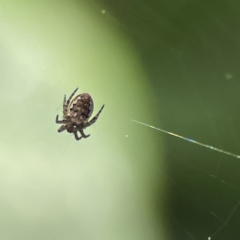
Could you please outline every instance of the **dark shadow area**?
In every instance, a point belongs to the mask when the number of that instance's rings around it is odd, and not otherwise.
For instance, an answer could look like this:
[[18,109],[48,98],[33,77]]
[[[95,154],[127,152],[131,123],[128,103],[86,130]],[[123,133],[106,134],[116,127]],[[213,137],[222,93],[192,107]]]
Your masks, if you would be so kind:
[[[236,1],[152,1],[102,0],[101,4],[106,10],[106,20],[108,12],[118,20],[122,31],[129,37],[139,53],[149,79],[149,83],[153,86],[158,100],[156,112],[161,114],[158,127],[234,153],[239,154],[240,136],[240,112],[239,108],[240,96],[240,72],[239,68],[240,56],[239,44],[240,40],[240,3]],[[168,185],[171,196],[169,215],[169,221],[173,240],[211,239],[222,240],[228,239],[235,240],[240,239],[239,224],[240,200],[240,160],[169,136],[163,136],[167,154],[166,159],[166,166],[168,177]]]

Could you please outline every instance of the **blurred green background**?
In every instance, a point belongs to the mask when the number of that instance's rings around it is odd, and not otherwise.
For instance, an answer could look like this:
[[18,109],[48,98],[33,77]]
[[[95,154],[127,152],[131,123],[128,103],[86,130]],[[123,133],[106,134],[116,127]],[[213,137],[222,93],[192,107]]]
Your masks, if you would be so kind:
[[[163,204],[167,195],[164,189],[163,153],[161,147],[161,138],[158,133],[142,128],[130,121],[134,118],[150,121],[160,117],[155,113],[156,99],[137,50],[116,19],[107,14],[100,3],[85,1],[15,1],[0,1],[0,47],[1,51],[0,64],[1,127],[0,188],[0,239],[6,240],[19,239],[50,240],[59,239],[105,240],[120,239],[158,239],[167,236],[164,223],[163,210],[159,216],[158,206]],[[92,137],[77,142],[72,134],[65,132],[58,134],[59,125],[55,124],[56,114],[62,115],[62,105],[64,93],[68,96],[79,86],[78,93],[87,92],[91,94],[95,105],[94,115],[104,103],[105,108],[96,124],[84,132]],[[161,198],[155,193],[161,193]]]
[[[240,18],[240,6],[238,1],[169,1],[165,0],[133,1],[111,1],[103,0],[109,9],[120,22],[127,35],[131,38],[139,52],[148,77],[149,84],[154,87],[154,95],[157,99],[158,107],[154,106],[155,113],[160,115],[158,124],[155,119],[148,122],[144,118],[142,121],[164,129],[234,153],[239,154],[240,135],[239,126],[239,89],[240,85],[239,80],[240,74],[239,70],[240,54],[239,50],[240,30],[239,26]],[[240,190],[239,160],[169,136],[164,136],[159,132],[164,141],[165,162],[164,171],[167,175],[167,189],[170,197],[168,203],[168,222],[170,238],[175,240],[212,239],[240,239],[239,227],[240,199],[239,188]],[[163,207],[159,205],[159,210]]]
[[[130,121],[134,119],[167,130],[234,153],[239,153],[239,80],[240,4],[236,1],[167,1],[99,0],[25,1],[9,0],[0,2],[0,104],[2,111],[1,117],[0,172],[0,240],[36,239],[131,240],[149,240],[240,239],[239,226],[240,201],[239,186],[239,160],[166,135]],[[79,86],[78,93],[87,92],[93,97],[95,108],[93,115],[105,104],[104,110],[96,123],[84,132],[92,137],[77,142],[68,132],[58,133],[55,117],[62,114],[62,104],[64,93],[68,96]]]

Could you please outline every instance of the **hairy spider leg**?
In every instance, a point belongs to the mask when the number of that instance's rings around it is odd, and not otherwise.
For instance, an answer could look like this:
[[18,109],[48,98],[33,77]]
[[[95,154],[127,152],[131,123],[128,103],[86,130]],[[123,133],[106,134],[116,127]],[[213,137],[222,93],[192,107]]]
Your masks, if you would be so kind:
[[72,94],[70,96],[66,102],[66,95],[64,95],[63,106],[63,112],[64,116],[67,114],[68,106],[72,98],[78,89],[77,87]]
[[76,140],[78,140],[82,139],[82,135],[80,138],[77,134],[77,129],[75,128],[73,132]]
[[96,122],[103,109],[105,105],[103,105],[95,117],[90,120],[85,126],[85,128],[90,126]]
[[68,122],[65,120],[59,120],[58,117],[60,115],[57,115],[56,118],[56,123],[60,124]]
[[69,124],[63,125],[58,129],[58,131],[59,133],[67,129],[71,124],[70,122]]
[[78,129],[81,134],[82,137],[84,138],[88,138],[90,135],[91,134],[85,135],[85,133],[84,133],[82,128],[80,128]]
[[133,120],[132,121],[143,125],[156,130],[160,131],[164,133],[189,142],[195,144],[209,149],[227,155],[231,156],[235,158],[240,158],[240,155],[229,152],[212,146],[210,145],[205,144],[189,138],[173,133],[156,127],[150,125],[139,121]]
[[67,109],[66,100],[66,94],[64,95],[63,106],[63,111],[64,117],[67,113]]
[[67,101],[67,104],[68,106],[72,98],[78,89],[77,87],[72,94],[70,96]]

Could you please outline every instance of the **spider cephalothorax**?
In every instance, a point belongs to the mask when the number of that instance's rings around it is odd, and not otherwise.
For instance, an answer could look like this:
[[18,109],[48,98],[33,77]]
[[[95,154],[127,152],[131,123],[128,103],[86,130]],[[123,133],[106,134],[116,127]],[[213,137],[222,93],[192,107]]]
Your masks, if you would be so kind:
[[[71,101],[72,98],[78,89],[78,87],[70,96],[66,102],[66,95],[64,96],[63,107],[63,120],[59,120],[57,114],[56,119],[56,123],[63,124],[58,130],[58,132],[62,132],[62,131],[66,130],[70,133],[73,133],[76,139],[76,140],[80,140],[82,137],[85,138],[89,137],[91,135],[85,135],[83,131],[83,129],[88,127],[95,123],[104,107],[104,104],[101,108],[95,117],[88,121],[92,114],[94,105],[91,96],[87,93],[83,93],[78,95]],[[78,136],[77,131],[79,131],[81,135],[81,137]]]

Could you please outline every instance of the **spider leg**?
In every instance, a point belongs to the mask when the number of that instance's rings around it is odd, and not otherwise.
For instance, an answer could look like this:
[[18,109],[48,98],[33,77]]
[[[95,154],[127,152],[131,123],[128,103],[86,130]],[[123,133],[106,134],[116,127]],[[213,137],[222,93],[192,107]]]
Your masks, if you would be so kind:
[[85,135],[85,132],[84,134],[83,129],[78,129],[81,134],[81,135],[83,138],[87,138],[91,135],[89,134],[90,135]]
[[67,129],[68,125],[62,125],[58,130],[59,133]]
[[85,126],[85,128],[90,126],[96,122],[105,105],[103,105],[95,117],[90,120]]
[[58,114],[56,117],[56,123],[63,124],[61,123],[66,123],[66,120],[59,120],[58,118]]
[[67,113],[68,106],[72,98],[78,89],[77,87],[72,94],[70,96],[66,102],[66,95],[64,95],[63,107],[63,111],[64,117]]
[[82,139],[82,135],[80,138],[77,134],[77,130],[76,128],[73,132],[76,140],[78,140]]
[[63,111],[64,117],[66,115],[67,111],[66,97],[66,93],[64,96],[63,105]]
[[69,105],[70,102],[74,94],[75,94],[78,89],[77,87],[72,94],[70,96],[67,101],[67,105]]
[[66,94],[64,95],[63,106],[67,105],[66,104]]

